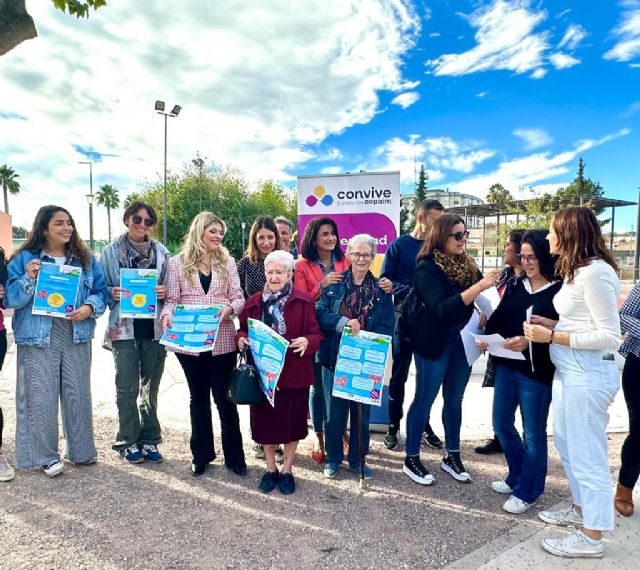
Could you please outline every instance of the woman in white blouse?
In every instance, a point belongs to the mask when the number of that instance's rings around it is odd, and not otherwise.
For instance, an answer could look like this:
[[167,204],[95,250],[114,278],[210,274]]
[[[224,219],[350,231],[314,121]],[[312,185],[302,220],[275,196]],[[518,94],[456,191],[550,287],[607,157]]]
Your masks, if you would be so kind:
[[190,411],[192,432],[190,442],[193,459],[191,467],[192,475],[199,477],[216,457],[212,424],[210,397],[212,393],[220,418],[225,466],[237,475],[246,476],[247,472],[237,409],[226,397],[230,376],[236,364],[235,328],[231,318],[234,314],[238,315],[244,307],[244,298],[235,262],[222,243],[226,230],[225,223],[211,212],[203,212],[194,217],[180,253],[169,260],[167,268],[167,294],[162,316],[162,325],[164,329],[171,326],[173,312],[178,304],[222,304],[221,320],[215,344],[212,351],[199,354],[176,353],[184,371],[190,391]]
[[588,207],[571,207],[558,212],[552,220],[548,237],[551,252],[558,255],[556,270],[564,279],[563,286],[554,299],[554,306],[560,316],[557,322],[533,316],[530,324],[524,323],[525,337],[532,342],[550,343],[550,356],[556,368],[552,393],[554,424],[554,441],[570,484],[573,504],[569,509],[539,512],[539,517],[545,522],[559,526],[575,526],[575,531],[563,537],[543,540],[542,547],[554,555],[571,558],[603,556],[602,532],[613,530],[614,522],[612,481],[608,460],[606,429],[609,418],[607,411],[620,387],[619,376],[613,353],[621,344],[620,323],[617,308],[620,287],[615,260],[606,248],[596,216]]

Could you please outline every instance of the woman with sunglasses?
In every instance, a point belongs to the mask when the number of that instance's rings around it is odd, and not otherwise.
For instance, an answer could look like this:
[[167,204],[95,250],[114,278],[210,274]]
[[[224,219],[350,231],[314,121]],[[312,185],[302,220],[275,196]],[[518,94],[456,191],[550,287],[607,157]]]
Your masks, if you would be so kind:
[[158,285],[155,289],[158,300],[157,315],[161,312],[166,292],[165,282],[166,268],[169,252],[163,245],[150,238],[150,234],[157,222],[157,216],[153,206],[137,200],[125,209],[122,221],[128,230],[117,238],[103,250],[100,262],[104,270],[109,294],[107,302],[110,308],[109,321],[105,336],[104,347],[112,351],[116,371],[115,380],[118,415],[118,428],[112,448],[131,464],[145,462],[158,463],[163,460],[157,446],[161,441],[161,429],[157,415],[157,398],[165,361],[166,351],[159,341],[163,333],[159,319],[143,319],[121,318],[119,312],[121,294],[120,275],[122,269],[155,269],[158,273]]
[[[12,324],[17,351],[16,418],[16,464],[19,469],[43,469],[48,478],[63,474],[64,467],[58,448],[58,423],[60,406],[65,440],[64,457],[77,465],[89,465],[95,463],[97,456],[94,440],[90,383],[91,343],[95,328],[95,321],[105,310],[106,289],[102,268],[78,234],[73,219],[67,210],[59,206],[49,205],[39,209],[29,236],[13,257],[8,266],[9,276],[6,289],[5,306],[14,309]],[[81,276],[75,304],[66,318],[33,314],[32,309],[38,276],[43,263],[70,265],[81,269]]]
[[568,509],[539,512],[539,518],[550,524],[563,527],[574,526],[574,531],[561,537],[542,540],[542,547],[553,555],[564,557],[602,557],[604,553],[602,533],[614,529],[614,507],[611,475],[608,456],[606,428],[609,419],[608,410],[620,386],[619,373],[613,354],[621,345],[620,319],[617,308],[620,289],[616,262],[605,244],[599,223],[593,211],[585,207],[571,207],[559,211],[552,219],[548,236],[551,252],[558,255],[556,270],[565,280],[553,301],[559,316],[558,322],[536,315],[523,327],[526,338],[534,343],[548,344],[552,362],[556,368],[552,390],[554,425],[554,443],[563,463],[572,493],[573,505]]
[[496,270],[483,277],[472,258],[465,253],[465,245],[469,234],[461,217],[446,213],[434,221],[417,258],[418,262],[414,276],[414,289],[423,306],[418,319],[413,319],[408,331],[415,353],[416,367],[416,393],[407,415],[406,455],[403,472],[414,481],[423,485],[434,484],[434,477],[420,459],[420,444],[427,414],[441,388],[444,396],[443,421],[445,432],[445,452],[441,468],[459,482],[468,482],[472,479],[463,465],[460,455],[460,431],[462,411],[462,401],[471,370],[467,361],[460,333],[470,318],[474,309],[474,301],[479,294],[496,284],[500,271]]
[[[493,482],[490,488],[499,493],[510,495],[503,506],[504,511],[514,514],[521,514],[528,510],[543,493],[546,479],[548,451],[546,427],[551,398],[551,386],[555,369],[550,359],[548,345],[530,344],[523,335],[523,325],[530,310],[541,317],[557,320],[558,316],[553,306],[554,297],[561,287],[561,281],[554,277],[554,259],[550,253],[546,230],[533,230],[525,233],[521,245],[521,252],[517,256],[525,274],[506,290],[498,306],[487,322],[485,334],[499,333],[507,340],[502,347],[523,354],[525,361],[493,356],[495,368],[495,387],[493,405],[493,427],[502,445],[509,470],[506,479]],[[520,404],[524,433],[524,442],[515,426],[515,411]],[[486,344],[479,343],[482,349],[487,349]]]

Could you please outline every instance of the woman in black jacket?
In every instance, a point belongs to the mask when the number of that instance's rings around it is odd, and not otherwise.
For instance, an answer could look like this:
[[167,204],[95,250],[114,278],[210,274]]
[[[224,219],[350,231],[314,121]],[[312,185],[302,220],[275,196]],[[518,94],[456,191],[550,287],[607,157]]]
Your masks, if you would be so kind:
[[414,349],[416,362],[416,394],[407,416],[406,456],[403,472],[418,484],[431,485],[435,480],[420,460],[420,442],[426,417],[442,385],[444,398],[443,421],[445,432],[445,455],[440,467],[458,481],[469,482],[470,478],[460,458],[460,435],[462,400],[470,373],[460,333],[472,315],[474,299],[483,291],[495,285],[500,271],[492,271],[485,277],[479,272],[475,263],[464,251],[468,235],[463,218],[446,213],[434,222],[417,257],[418,263],[414,276],[414,290],[423,304],[418,316],[414,315],[408,331]]
[[[519,256],[525,275],[506,291],[499,305],[489,320],[485,330],[486,334],[500,333],[505,339],[504,348],[517,352],[521,352],[525,360],[494,357],[496,367],[493,409],[493,427],[503,447],[509,470],[507,479],[493,482],[491,486],[494,491],[510,495],[502,508],[509,513],[520,514],[528,510],[544,491],[548,457],[546,425],[551,399],[551,387],[555,370],[550,358],[548,344],[529,343],[524,336],[523,322],[527,320],[527,312],[557,321],[558,315],[553,306],[553,299],[563,283],[554,277],[554,259],[550,253],[546,230],[531,230],[524,235]],[[521,405],[524,434],[524,442],[515,426],[515,410]]]

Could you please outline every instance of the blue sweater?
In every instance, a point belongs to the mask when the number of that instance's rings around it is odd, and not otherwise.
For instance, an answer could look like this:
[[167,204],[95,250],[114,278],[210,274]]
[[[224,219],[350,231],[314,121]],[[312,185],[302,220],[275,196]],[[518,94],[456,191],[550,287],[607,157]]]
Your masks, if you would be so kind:
[[414,271],[417,264],[417,255],[423,244],[424,240],[414,238],[410,235],[402,235],[393,241],[389,246],[385,255],[381,270],[381,277],[385,277],[392,281],[393,287],[394,301],[396,305],[403,301],[410,289],[413,282]]

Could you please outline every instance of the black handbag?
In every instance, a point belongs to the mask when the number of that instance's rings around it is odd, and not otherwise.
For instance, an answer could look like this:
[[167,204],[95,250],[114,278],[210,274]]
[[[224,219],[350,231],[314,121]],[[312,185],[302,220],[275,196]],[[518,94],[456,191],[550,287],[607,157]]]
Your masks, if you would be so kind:
[[262,391],[260,377],[255,367],[250,364],[246,363],[246,346],[240,354],[237,368],[231,373],[231,377],[227,394],[227,399],[237,405],[259,405],[266,399]]

